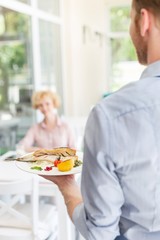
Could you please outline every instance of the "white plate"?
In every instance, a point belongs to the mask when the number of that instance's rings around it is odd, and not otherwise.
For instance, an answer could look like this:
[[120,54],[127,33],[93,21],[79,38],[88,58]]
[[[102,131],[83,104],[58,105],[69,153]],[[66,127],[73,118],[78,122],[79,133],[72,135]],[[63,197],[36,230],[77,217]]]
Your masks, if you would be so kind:
[[[27,172],[40,175],[56,176],[67,175],[80,173],[82,169],[82,164],[81,166],[72,168],[70,171],[63,172],[59,171],[57,167],[53,167],[52,170],[48,171],[42,170],[35,170],[31,169],[31,167],[36,165],[36,166],[38,165],[39,167],[38,163],[37,165],[34,163],[21,162],[17,161],[16,163],[15,161],[16,166],[20,169]],[[48,164],[45,166],[49,166]],[[43,168],[45,168],[44,166]]]
[[[37,170],[31,169],[31,167],[36,166],[41,166],[44,170],[46,166],[53,166],[53,164],[51,163],[46,163],[46,164],[42,166],[38,164],[34,163],[36,162],[30,163],[32,162],[26,162],[16,161],[15,163],[18,168],[24,171],[35,174],[41,175],[56,176],[67,175],[80,173],[82,170],[82,164],[81,166],[72,168],[70,171],[63,172],[59,171],[57,167],[53,167],[52,170],[48,171],[42,170]],[[83,153],[79,151],[77,151],[76,155],[78,155],[78,158],[81,159],[83,158]],[[22,156],[21,157],[27,156],[28,155],[33,153],[28,153]]]

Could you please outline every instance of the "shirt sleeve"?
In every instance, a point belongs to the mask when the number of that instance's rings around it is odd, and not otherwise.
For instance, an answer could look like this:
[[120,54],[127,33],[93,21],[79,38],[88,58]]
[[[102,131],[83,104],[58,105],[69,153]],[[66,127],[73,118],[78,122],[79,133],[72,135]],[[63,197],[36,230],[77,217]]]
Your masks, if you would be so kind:
[[83,203],[77,206],[74,211],[73,216],[73,221],[77,228],[84,237],[85,239],[90,240],[105,239],[110,240],[114,240],[119,234],[119,223],[121,212],[121,208],[124,202],[123,193],[116,174],[116,165],[112,158],[113,145],[112,140],[112,132],[111,125],[107,117],[102,108],[98,105],[97,107],[93,109],[91,113],[87,122],[85,134],[84,145],[84,158],[82,174],[81,187],[83,199]]
[[22,146],[23,149],[26,150],[34,145],[35,139],[35,133],[36,129],[35,131],[36,126],[32,126],[27,132],[23,139],[18,143],[18,146]]

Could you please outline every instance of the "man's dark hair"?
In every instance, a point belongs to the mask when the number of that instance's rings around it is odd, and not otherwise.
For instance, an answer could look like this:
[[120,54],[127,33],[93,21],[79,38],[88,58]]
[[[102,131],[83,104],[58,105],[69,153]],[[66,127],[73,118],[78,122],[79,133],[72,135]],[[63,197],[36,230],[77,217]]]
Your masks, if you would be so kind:
[[133,0],[133,5],[137,13],[141,13],[140,12],[142,8],[147,9],[147,10],[152,12],[154,15],[159,16],[160,14],[160,0]]

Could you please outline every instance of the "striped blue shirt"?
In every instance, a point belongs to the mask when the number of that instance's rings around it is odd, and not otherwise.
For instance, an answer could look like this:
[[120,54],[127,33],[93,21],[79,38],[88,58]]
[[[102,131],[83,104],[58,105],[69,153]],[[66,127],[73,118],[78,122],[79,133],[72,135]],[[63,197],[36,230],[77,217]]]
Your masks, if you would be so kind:
[[84,143],[84,161],[82,173],[81,187],[84,203],[77,206],[74,211],[73,216],[73,220],[77,228],[86,240],[112,240],[116,239],[139,240],[160,240],[160,61],[157,61],[146,68],[142,74],[140,80],[127,85],[118,91],[99,102],[92,110],[88,119],[86,127]]

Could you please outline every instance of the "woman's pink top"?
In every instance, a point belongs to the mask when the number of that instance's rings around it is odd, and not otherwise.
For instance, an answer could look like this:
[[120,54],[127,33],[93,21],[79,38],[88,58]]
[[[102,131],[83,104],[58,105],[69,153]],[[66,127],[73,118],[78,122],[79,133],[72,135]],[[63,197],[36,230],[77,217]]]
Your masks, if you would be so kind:
[[66,121],[61,119],[58,116],[57,118],[57,123],[55,127],[51,130],[47,130],[45,122],[43,121],[31,127],[26,134],[26,136],[20,141],[18,145],[22,146],[24,150],[33,146],[35,146],[39,148],[43,148],[50,149],[57,147],[69,147],[74,148],[75,146],[75,138],[72,130]]

